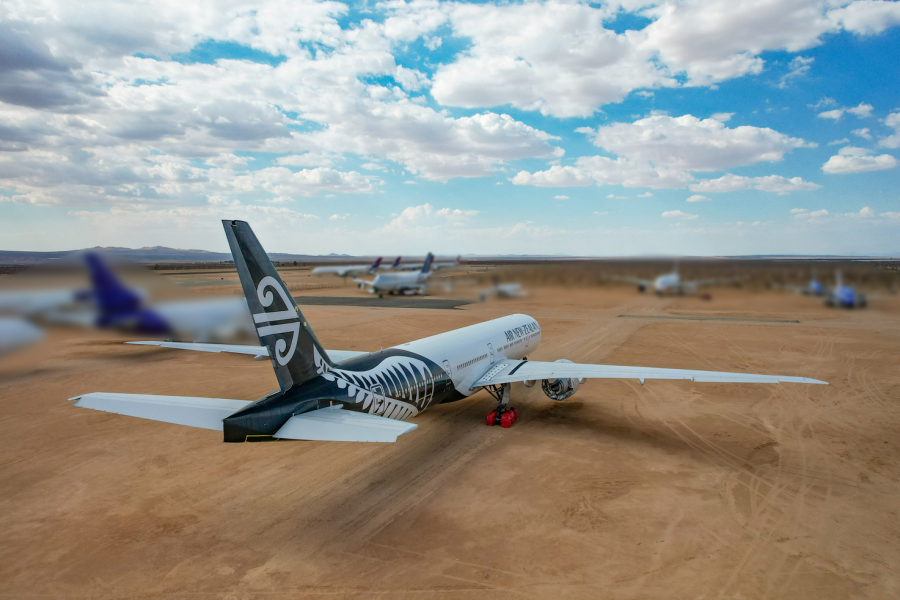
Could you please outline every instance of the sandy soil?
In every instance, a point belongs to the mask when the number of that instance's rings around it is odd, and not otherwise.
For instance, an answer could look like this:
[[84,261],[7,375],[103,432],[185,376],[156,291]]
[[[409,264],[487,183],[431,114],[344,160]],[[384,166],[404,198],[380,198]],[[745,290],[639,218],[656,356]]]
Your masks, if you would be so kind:
[[[484,392],[462,402],[437,407],[416,418],[420,428],[391,445],[296,442],[230,445],[217,433],[73,408],[66,399],[92,390],[255,399],[277,386],[269,364],[241,358],[122,346],[123,335],[60,331],[10,364],[0,386],[0,415],[5,441],[0,450],[0,593],[2,597],[179,598],[371,597],[390,598],[894,598],[900,596],[900,304],[876,301],[868,311],[827,310],[817,301],[785,295],[716,291],[714,300],[647,298],[625,289],[537,289],[526,299],[439,310],[307,306],[303,310],[327,348],[372,350],[506,314],[523,311],[542,323],[543,343],[533,358],[802,375],[830,381],[832,386],[695,384],[679,382],[588,381],[570,401],[553,403],[536,388],[512,388],[522,419],[510,430],[483,426],[494,401]],[[620,314],[796,319],[800,324],[629,319]]]

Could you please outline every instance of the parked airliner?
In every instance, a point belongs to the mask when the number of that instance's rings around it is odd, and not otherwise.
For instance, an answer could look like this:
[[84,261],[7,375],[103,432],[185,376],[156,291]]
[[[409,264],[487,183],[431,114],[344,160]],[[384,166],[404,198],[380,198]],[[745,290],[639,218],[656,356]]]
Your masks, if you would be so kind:
[[416,272],[406,272],[378,274],[373,281],[353,279],[358,282],[360,289],[369,288],[369,293],[377,293],[380,299],[385,293],[392,294],[404,294],[408,293],[419,294],[424,294],[432,271],[433,254],[429,253],[420,271]]
[[803,377],[610,365],[576,364],[564,359],[548,362],[527,360],[539,347],[543,331],[536,320],[524,314],[511,315],[369,353],[324,349],[286,287],[248,224],[241,221],[222,221],[260,341],[260,346],[233,346],[209,344],[180,344],[175,347],[217,352],[235,352],[269,357],[280,388],[251,403],[245,400],[94,392],[74,396],[76,406],[224,432],[224,442],[264,441],[277,439],[391,442],[418,426],[404,422],[436,404],[459,401],[483,389],[499,401],[496,409],[488,415],[487,424],[511,427],[519,413],[509,406],[511,383],[520,381],[531,387],[539,381],[545,395],[560,402],[572,396],[586,378],[658,379],[677,379],[698,382],[725,382],[826,384]]
[[[323,266],[317,267],[312,270],[312,274],[316,276],[331,275],[335,275],[343,278],[352,275],[359,273],[370,273],[379,269],[383,257],[379,257],[370,265],[356,265],[334,266]],[[400,257],[395,260],[395,265],[399,263]]]
[[652,288],[655,293],[660,296],[667,294],[688,295],[695,295],[698,287],[734,280],[720,278],[690,281],[685,281],[681,279],[676,265],[672,273],[664,274],[659,276],[652,280],[628,277],[613,277],[614,280],[623,282],[636,284],[638,292],[643,292]]

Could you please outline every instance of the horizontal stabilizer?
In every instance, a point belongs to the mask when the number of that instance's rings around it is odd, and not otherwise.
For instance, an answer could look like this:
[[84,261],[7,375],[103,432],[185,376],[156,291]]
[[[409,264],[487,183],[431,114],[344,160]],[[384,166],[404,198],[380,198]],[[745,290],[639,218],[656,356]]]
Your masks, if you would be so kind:
[[105,393],[88,393],[69,400],[76,400],[75,406],[158,421],[207,429],[223,431],[222,420],[248,405],[248,401],[213,398],[152,395]]
[[559,378],[576,378],[580,379],[603,378],[648,380],[653,379],[680,380],[689,380],[697,382],[748,383],[786,383],[827,384],[827,382],[804,377],[742,373],[627,366],[582,364],[563,362],[548,362],[511,360],[495,365],[471,386],[475,387],[514,382]]
[[293,416],[274,434],[275,438],[299,440],[364,442],[395,442],[398,436],[416,429],[418,425],[383,417],[343,409],[337,405]]
[[[268,358],[268,348],[264,346],[203,343],[191,343],[156,341],[133,341],[124,343],[134,345],[147,345],[165,348],[198,351],[216,353],[234,353],[254,356],[254,358]],[[337,363],[358,356],[366,354],[366,352],[333,350],[329,349],[327,354]]]

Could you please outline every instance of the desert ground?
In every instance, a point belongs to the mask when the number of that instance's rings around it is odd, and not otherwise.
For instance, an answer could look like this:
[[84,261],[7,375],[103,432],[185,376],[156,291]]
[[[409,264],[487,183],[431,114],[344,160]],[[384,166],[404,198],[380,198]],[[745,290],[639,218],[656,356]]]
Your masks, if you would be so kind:
[[[6,361],[0,385],[0,596],[8,598],[522,598],[900,598],[900,299],[873,300],[867,310],[827,310],[819,300],[779,293],[713,289],[713,300],[641,296],[631,287],[603,287],[534,287],[527,298],[470,304],[449,310],[312,305],[301,307],[326,349],[374,350],[515,312],[527,313],[541,323],[544,338],[533,359],[800,375],[828,381],[830,386],[599,380],[586,382],[575,396],[557,404],[537,387],[512,386],[521,420],[511,429],[485,426],[484,419],[496,402],[485,392],[416,416],[419,428],[392,444],[301,442],[223,444],[219,433],[75,408],[67,399],[94,391],[257,399],[277,386],[269,363],[233,356],[125,346],[123,333],[53,330],[46,342]],[[292,293],[348,297],[358,293],[352,286],[310,280],[305,270],[283,272]],[[237,292],[236,275],[224,272],[172,276],[197,293]],[[632,318],[619,315],[710,317],[706,320]]]

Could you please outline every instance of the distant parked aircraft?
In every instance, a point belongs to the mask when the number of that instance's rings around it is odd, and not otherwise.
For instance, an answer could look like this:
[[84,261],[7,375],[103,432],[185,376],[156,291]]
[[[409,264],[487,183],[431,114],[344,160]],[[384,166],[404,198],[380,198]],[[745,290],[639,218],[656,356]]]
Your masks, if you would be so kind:
[[431,270],[433,255],[429,252],[420,272],[379,273],[374,280],[357,280],[361,289],[369,288],[369,293],[377,293],[380,299],[385,294],[404,293],[424,294],[426,290],[426,285],[431,275]]
[[636,284],[639,292],[643,292],[651,288],[657,295],[662,296],[666,294],[691,295],[696,294],[697,288],[703,286],[735,280],[732,278],[718,278],[688,281],[682,280],[678,272],[676,263],[675,267],[672,273],[664,274],[659,276],[652,280],[628,277],[614,277],[613,280]]
[[834,288],[827,289],[825,302],[827,306],[843,308],[864,308],[868,305],[866,296],[860,293],[856,292],[854,288],[843,284],[841,272],[839,268],[836,272],[836,284]]
[[[378,257],[372,265],[357,265],[335,266],[321,266],[313,269],[312,274],[316,276],[331,275],[335,275],[343,278],[360,273],[369,273],[378,269],[381,264],[382,257]],[[395,263],[399,260],[399,256]]]
[[809,283],[805,286],[784,285],[780,288],[792,290],[803,295],[816,296],[821,296],[825,294],[827,288],[816,279],[815,267],[811,268],[811,278]]
[[187,345],[203,351],[268,354],[280,388],[253,402],[229,399],[91,392],[74,397],[76,406],[223,432],[225,442],[265,441],[273,439],[392,442],[418,425],[402,422],[435,405],[464,399],[484,388],[499,402],[488,415],[485,424],[509,427],[517,420],[518,410],[509,407],[512,382],[523,382],[530,387],[540,381],[543,392],[552,400],[561,401],[572,396],[586,378],[637,379],[642,385],[646,379],[689,380],[693,382],[797,383],[822,384],[826,382],[801,377],[610,365],[576,364],[564,359],[551,362],[527,360],[541,342],[542,330],[536,320],[524,314],[511,315],[369,353],[340,353],[324,349],[289,292],[247,222],[224,220],[226,234],[259,337],[260,346],[226,346],[210,351],[210,344]]
[[[437,271],[458,266],[461,261],[461,254],[454,261],[432,262],[431,271]],[[425,263],[405,263],[398,266],[398,270],[421,270]]]

